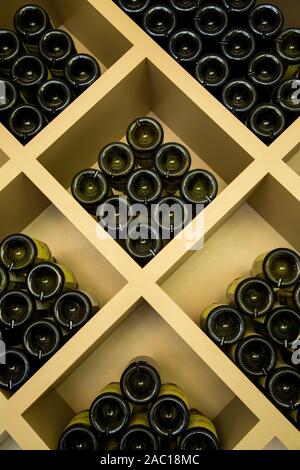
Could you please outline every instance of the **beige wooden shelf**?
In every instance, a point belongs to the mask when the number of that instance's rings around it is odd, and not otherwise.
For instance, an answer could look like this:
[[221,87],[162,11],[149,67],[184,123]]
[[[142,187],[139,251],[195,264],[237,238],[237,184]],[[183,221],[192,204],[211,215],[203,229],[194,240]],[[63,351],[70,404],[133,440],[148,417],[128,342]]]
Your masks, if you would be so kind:
[[[104,72],[100,79],[24,148],[4,127],[0,125],[0,238],[11,232],[21,231],[47,241],[59,261],[70,266],[75,271],[81,287],[97,294],[103,308],[14,395],[0,394],[0,449],[15,446],[25,449],[55,449],[60,434],[74,413],[88,405],[107,382],[117,378],[130,359],[136,355],[148,354],[159,361],[163,380],[175,381],[187,391],[192,406],[197,406],[216,423],[224,449],[300,448],[299,432],[236,367],[198,327],[199,315],[203,307],[214,301],[223,301],[226,287],[234,277],[249,272],[252,260],[259,253],[281,245],[300,250],[300,123],[299,119],[268,148],[261,142],[159,47],[110,0],[35,0],[49,11],[55,25],[70,32],[79,48],[96,56]],[[128,122],[137,115],[154,115],[164,126],[166,139],[181,142],[191,150],[193,167],[210,169],[220,184],[220,194],[204,211],[204,247],[197,251],[190,250],[180,238],[175,239],[143,270],[110,237],[97,238],[96,223],[73,199],[68,189],[75,171],[96,165],[99,149],[110,141],[123,139]],[[274,1],[285,10],[288,25],[300,24],[298,0]],[[10,0],[1,13],[0,27],[9,26],[14,13],[24,0]],[[199,235],[193,242],[194,247],[202,240]],[[185,229],[186,236],[191,233],[192,225]]]

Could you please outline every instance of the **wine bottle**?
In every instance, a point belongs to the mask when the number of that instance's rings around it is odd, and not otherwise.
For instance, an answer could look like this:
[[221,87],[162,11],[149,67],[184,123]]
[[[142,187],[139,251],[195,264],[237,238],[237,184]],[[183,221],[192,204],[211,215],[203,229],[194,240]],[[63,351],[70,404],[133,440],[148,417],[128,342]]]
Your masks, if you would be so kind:
[[73,196],[80,205],[92,215],[96,215],[97,209],[100,204],[111,194],[110,188],[108,182],[106,178],[99,170],[93,169],[87,169],[81,171],[75,175],[72,181],[71,186],[71,191]]
[[218,192],[218,184],[216,178],[209,172],[205,170],[200,170],[196,169],[188,172],[184,177],[181,183],[180,192],[182,197],[187,203],[192,204],[201,204],[206,206],[214,200]]
[[297,284],[300,279],[300,256],[294,251],[287,248],[278,248],[262,254],[256,258],[252,267],[252,275],[257,276],[264,277],[272,286],[280,288],[288,288]]
[[300,312],[300,284],[296,284],[294,287],[288,288],[283,288],[278,290],[277,293],[278,302],[282,305],[285,305],[292,309],[294,309],[298,312]]
[[250,30],[256,35],[258,41],[261,45],[264,48],[268,47],[269,43],[274,40],[275,36],[280,32],[283,26],[284,21],[284,17],[281,10],[277,6],[269,4],[256,5],[257,6],[251,10],[248,17]]
[[276,350],[271,341],[264,337],[255,333],[253,329],[249,327],[246,331],[243,339],[236,344],[229,347],[229,356],[236,364],[242,372],[252,378],[266,376],[273,370],[276,364],[277,358]]
[[199,34],[195,31],[191,29],[179,29],[172,34],[169,39],[168,44],[168,51],[171,56],[181,65],[187,69],[188,71],[192,71],[195,62],[200,56],[202,52],[202,40]]
[[185,228],[192,219],[192,214],[189,210],[185,202],[180,198],[176,196],[164,196],[155,205],[152,211],[152,219],[151,221],[154,226],[159,232],[162,240],[169,240],[174,238],[179,232]]
[[162,191],[162,182],[160,176],[156,172],[152,170],[147,170],[142,169],[132,172],[127,181],[127,193],[130,199],[135,203],[146,204],[148,205],[154,203],[158,200],[161,195]]
[[52,260],[52,255],[48,245],[41,241],[30,237],[24,234],[19,233],[10,235],[3,239],[0,245],[0,259],[3,266],[11,272],[20,271],[27,271],[35,264]]
[[0,267],[0,294],[2,294],[7,291],[17,290],[19,289],[23,289],[25,285],[25,274],[19,272],[9,271],[5,268],[1,266]]
[[29,104],[20,104],[15,107],[11,112],[8,118],[8,128],[13,135],[24,145],[25,145],[39,133],[44,127],[46,123],[44,116],[36,106]]
[[291,309],[284,307],[278,307],[272,311],[268,314],[265,320],[265,326],[268,337],[275,343],[280,346],[287,348],[291,348],[293,344],[298,338],[300,335],[300,318],[299,313]]
[[169,37],[174,31],[177,25],[177,18],[176,14],[172,8],[167,5],[161,5],[154,5],[146,10],[143,16],[143,28],[147,34],[160,44],[165,46]]
[[207,450],[211,451],[220,449],[219,441],[216,429],[212,421],[197,410],[195,409],[191,409],[189,423],[188,427],[180,437],[179,442],[179,450],[192,451]]
[[149,422],[154,431],[161,436],[173,437],[178,436],[187,428],[189,421],[189,404],[185,393],[177,386],[173,384],[164,384],[161,388],[158,396],[149,407]]
[[224,87],[222,91],[222,101],[226,108],[230,110],[236,117],[243,120],[249,113],[253,109],[257,102],[257,93],[256,89],[254,85],[248,81],[243,79],[235,79],[228,82]]
[[35,56],[30,54],[23,54],[17,58],[13,65],[12,70],[12,79],[14,84],[20,88],[21,94],[25,101],[29,102],[34,100],[36,96],[38,88],[47,80],[48,76],[48,71],[42,60]]
[[275,92],[274,100],[275,104],[281,108],[285,115],[288,124],[291,124],[300,114],[300,101],[298,97],[298,91],[300,87],[300,79],[293,78],[282,82],[277,88]]
[[247,63],[255,51],[256,44],[255,39],[253,34],[247,30],[242,28],[234,28],[226,32],[222,37],[220,43],[222,53],[229,62],[231,67],[231,73],[236,75],[241,76],[243,72],[243,68]]
[[273,309],[275,301],[275,295],[273,289],[265,280],[259,278],[255,278],[237,278],[231,283],[227,289],[227,302],[234,305],[242,312],[249,317],[255,317],[253,318],[264,316]]
[[90,420],[97,432],[108,437],[121,433],[127,426],[133,409],[132,405],[126,401],[122,395],[120,384],[116,382],[114,382],[104,387],[99,395],[93,402],[90,408]]
[[29,52],[33,54],[38,54],[38,45],[43,35],[49,30],[53,28],[49,17],[47,13],[44,9],[37,5],[25,5],[19,9],[16,13],[14,17],[14,25],[15,29]]
[[73,418],[64,431],[61,436],[58,445],[58,450],[75,451],[94,451],[100,449],[100,441],[99,436],[92,426],[90,421],[89,414],[88,410],[79,413]]
[[154,165],[156,170],[161,177],[164,190],[169,193],[174,193],[179,189],[182,177],[189,171],[191,164],[191,157],[187,148],[180,144],[176,143],[168,143],[161,146],[158,150],[154,158]]
[[273,372],[266,378],[259,382],[265,391],[269,398],[273,401],[275,405],[282,409],[292,411],[300,408],[300,371],[287,366],[279,362]]
[[122,435],[120,439],[120,450],[127,451],[154,451],[159,449],[159,439],[150,427],[147,414],[142,412],[133,415],[130,420],[127,428]]
[[151,0],[116,0],[117,5],[133,19],[138,22],[141,20],[142,16],[148,7],[149,8],[151,5]]
[[23,52],[23,48],[21,43],[16,33],[13,31],[5,29],[0,29],[0,73],[3,78],[11,79],[11,75],[12,67],[17,57]]
[[270,104],[260,104],[255,107],[251,112],[248,119],[247,124],[249,129],[260,139],[267,145],[269,145],[285,130],[286,126],[286,119],[283,112],[278,106]]
[[236,25],[240,27],[242,24],[246,24],[248,21],[248,16],[250,12],[255,6],[256,0],[222,0],[222,5],[224,9],[225,9],[227,13],[229,18],[229,22]]
[[77,97],[82,93],[94,83],[101,75],[101,70],[99,65],[96,59],[90,55],[80,53],[82,54],[75,54],[67,61],[65,69],[65,79],[73,91]]
[[140,224],[138,229],[133,227],[129,230],[128,237],[126,240],[125,245],[127,251],[134,260],[143,267],[157,255],[162,248],[162,241],[158,233],[154,228],[147,224],[143,223],[144,224]]
[[275,49],[277,54],[281,59],[285,65],[286,69],[284,79],[287,80],[295,77],[297,73],[300,69],[300,28],[288,28],[283,31],[276,37],[275,44]]
[[194,74],[199,83],[209,90],[212,94],[218,94],[221,90],[223,86],[227,81],[229,77],[230,71],[228,63],[222,56],[217,54],[212,53],[204,55],[196,62]]
[[7,292],[0,297],[0,326],[12,330],[22,328],[31,320],[36,310],[34,301],[27,292],[20,290],[11,290],[13,291]]
[[126,134],[128,144],[134,151],[138,165],[144,169],[149,169],[153,167],[153,158],[157,150],[162,144],[164,137],[164,132],[162,127],[159,122],[152,118],[146,117],[141,117],[134,120],[128,127]]
[[130,210],[131,204],[126,196],[111,196],[106,199],[97,209],[97,218],[100,225],[103,228],[108,232],[113,239],[118,240],[126,240],[130,224],[133,220],[133,216],[131,215]]
[[0,388],[9,391],[15,391],[19,388],[29,379],[31,372],[31,366],[28,359],[26,354],[21,350],[16,348],[6,349],[5,356],[5,364],[0,363]]
[[52,76],[58,78],[64,78],[64,73],[66,65],[71,56],[76,53],[75,45],[71,36],[66,32],[58,29],[52,30],[47,32],[42,38],[39,44],[39,53],[42,59],[46,64],[50,71]]
[[194,26],[197,31],[200,35],[203,41],[203,45],[206,51],[214,51],[219,42],[221,37],[224,33],[228,26],[228,16],[225,10],[220,6],[216,4],[207,4],[202,6],[195,12],[194,19]]
[[75,290],[77,287],[77,282],[72,272],[68,267],[48,262],[44,262],[33,267],[28,274],[26,280],[28,292],[41,301],[52,299],[67,290]]
[[265,100],[268,89],[272,91],[272,88],[278,85],[281,81],[283,77],[284,71],[283,65],[280,59],[276,55],[268,53],[259,53],[254,56],[249,63],[248,68],[247,74],[249,79],[253,82],[255,86],[261,88],[262,98]]
[[229,305],[215,304],[211,304],[200,314],[200,327],[213,341],[221,346],[231,345],[236,343],[243,338],[246,328],[246,324],[242,313],[236,308]]
[[168,1],[170,5],[175,11],[178,17],[180,23],[185,26],[190,24],[192,19],[196,12],[196,11],[200,6],[203,0],[168,0]]
[[135,156],[133,150],[127,144],[119,142],[113,142],[101,149],[98,159],[99,166],[101,170],[107,178],[112,188],[122,192],[126,190],[127,179],[134,169],[135,165]]
[[53,119],[70,105],[74,98],[71,90],[69,86],[63,81],[59,79],[51,79],[46,82],[40,86],[37,92],[37,104],[44,114],[49,122]]
[[50,319],[45,318],[34,321],[29,324],[25,330],[23,336],[23,345],[28,356],[38,361],[46,361],[59,350],[63,343],[63,334],[61,329]]
[[3,90],[3,94],[0,98],[0,121],[5,124],[10,114],[20,101],[20,97],[19,92],[15,85],[11,82],[7,80],[0,80],[0,85],[1,93]]
[[146,357],[137,357],[131,361],[122,374],[120,382],[121,389],[124,396],[128,401],[137,405],[147,405],[156,398],[159,392],[161,384],[160,376],[158,370],[157,364],[150,358]]
[[62,328],[72,332],[82,327],[93,315],[99,311],[99,301],[92,294],[85,292],[72,290],[74,291],[68,291],[60,295],[56,300],[53,306],[53,314],[56,321]]

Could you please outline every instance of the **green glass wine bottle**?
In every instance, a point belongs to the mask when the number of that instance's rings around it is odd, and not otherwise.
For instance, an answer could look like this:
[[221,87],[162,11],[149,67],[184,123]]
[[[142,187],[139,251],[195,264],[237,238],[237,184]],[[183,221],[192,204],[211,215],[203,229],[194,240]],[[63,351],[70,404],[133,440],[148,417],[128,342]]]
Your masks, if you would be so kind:
[[162,127],[158,121],[149,117],[138,117],[128,127],[126,134],[128,143],[134,152],[139,166],[144,169],[151,169],[153,166],[153,160],[155,153],[162,144],[164,137],[164,132]]
[[227,289],[227,299],[228,303],[236,305],[239,310],[248,316],[253,318],[264,316],[272,309],[275,302],[275,295],[273,290],[269,283],[262,279],[258,278],[237,278],[231,283]]
[[107,180],[104,174],[102,174],[99,170],[91,169],[87,169],[81,171],[75,175],[71,183],[71,191],[73,196],[80,205],[92,215],[96,216],[97,209],[102,202],[109,196],[111,195],[111,191]]
[[155,155],[154,160],[154,165],[156,170],[161,177],[163,182],[164,190],[169,193],[174,193],[180,188],[181,180],[189,170],[191,165],[191,157],[189,151],[183,145],[176,143],[168,143],[161,146]]
[[60,438],[58,445],[58,450],[71,451],[95,451],[100,449],[100,440],[99,436],[91,424],[89,416],[89,410],[85,411],[82,411],[75,416],[70,422],[65,429],[63,433]]
[[137,405],[146,405],[155,399],[159,392],[161,384],[161,382],[157,364],[150,357],[137,357],[131,361],[122,374],[120,382],[121,389],[124,396],[128,401]]
[[43,242],[39,240],[31,238],[24,234],[18,233],[20,234],[12,234],[2,240],[0,247],[0,257],[2,265],[10,271],[27,271],[34,265],[43,262],[47,262],[52,260],[52,255],[48,246]]
[[126,189],[127,179],[134,169],[135,165],[135,156],[133,150],[126,144],[118,142],[114,142],[107,145],[100,151],[98,159],[100,169],[107,178],[112,188],[124,192]]
[[300,279],[300,257],[295,251],[285,248],[278,248],[269,252],[261,254],[256,258],[252,267],[252,274],[256,276],[264,277],[272,286],[280,288],[292,287],[298,283]]

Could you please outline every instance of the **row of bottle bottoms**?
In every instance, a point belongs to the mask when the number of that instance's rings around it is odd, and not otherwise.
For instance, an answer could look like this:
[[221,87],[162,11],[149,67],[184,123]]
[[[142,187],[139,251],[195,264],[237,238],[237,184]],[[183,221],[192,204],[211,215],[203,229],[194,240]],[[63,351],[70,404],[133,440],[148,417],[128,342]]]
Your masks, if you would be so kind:
[[291,418],[295,418],[297,410],[300,406],[300,374],[299,370],[300,360],[299,350],[300,342],[300,256],[292,249],[278,248],[257,257],[252,268],[253,277],[237,278],[229,286],[227,290],[227,305],[219,304],[212,304],[203,311],[200,318],[200,326],[212,340],[220,346],[246,375],[255,381],[265,392],[270,399],[282,410],[287,412]]
[[14,18],[16,32],[8,29],[0,29],[0,68],[1,86],[0,119],[19,140],[24,144],[36,135],[44,126],[61,112],[68,107],[73,100],[99,78],[101,71],[97,60],[88,54],[81,54],[77,52],[72,38],[66,31],[54,28],[48,15],[41,7],[33,5],[26,5],[18,10]]
[[49,248],[44,242],[29,237],[23,234],[14,234],[5,238],[0,244],[0,338],[5,346],[5,351],[0,350],[6,362],[0,368],[0,387],[12,391],[17,389],[76,332],[100,309],[99,302],[93,294],[78,290],[78,283],[72,271],[67,267],[56,263]]
[[216,429],[211,420],[195,409],[189,409],[189,401],[187,395],[180,387],[170,383],[162,384],[157,365],[147,356],[133,359],[121,375],[120,382],[114,382],[107,385],[95,399],[88,410],[77,414],[68,425],[60,438],[58,446],[59,450],[105,450],[152,451],[160,449],[207,450],[216,450],[220,448],[219,440]]

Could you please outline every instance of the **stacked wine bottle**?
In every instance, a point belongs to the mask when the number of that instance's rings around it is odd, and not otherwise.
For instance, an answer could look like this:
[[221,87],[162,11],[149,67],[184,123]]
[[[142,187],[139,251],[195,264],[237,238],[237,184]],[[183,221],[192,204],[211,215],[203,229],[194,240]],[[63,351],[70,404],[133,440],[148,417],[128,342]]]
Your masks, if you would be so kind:
[[76,415],[68,425],[60,438],[58,446],[59,450],[93,450],[154,451],[159,449],[170,450],[218,450],[220,446],[216,429],[211,420],[195,409],[189,409],[188,399],[184,391],[173,383],[162,384],[157,366],[151,358],[141,357],[132,360],[121,375],[120,382],[114,382],[107,385],[95,399],[88,410],[83,411]]
[[14,17],[15,32],[9,29],[0,29],[0,87],[1,91],[0,108],[0,120],[24,146],[52,120],[60,113],[69,106],[72,101],[98,79],[101,73],[97,60],[88,54],[82,54],[77,52],[72,38],[67,32],[60,29],[55,29],[46,11],[38,5],[25,5],[18,10]]
[[234,280],[227,289],[227,305],[221,304],[212,304],[201,313],[200,326],[212,340],[218,344],[224,351],[249,378],[253,380],[278,408],[300,429],[300,275],[300,256],[292,250],[283,248],[278,248],[257,257],[252,268],[252,277],[240,278]]
[[231,111],[237,117],[243,122],[268,146],[300,115],[300,101],[299,97],[300,81],[300,28],[284,28],[284,14],[278,7],[268,3],[256,5],[256,0],[221,0],[217,2],[204,0],[113,0],[179,63]]
[[[209,171],[198,169],[190,170],[191,158],[189,151],[182,145],[174,142],[164,143],[164,130],[158,121],[149,117],[141,117],[134,120],[127,129],[127,143],[113,142],[101,149],[98,160],[99,169],[84,169],[74,176],[71,185],[71,191],[74,197],[92,216],[96,217],[100,225],[122,244],[130,255],[143,267],[162,249],[163,244],[174,238],[197,212],[210,203],[217,196],[218,186],[216,178]],[[131,209],[134,204],[140,204],[139,211],[145,210],[144,218],[139,216],[140,236],[136,234],[136,227]],[[163,206],[171,209],[167,218],[160,217]],[[111,206],[116,211],[110,211]],[[176,212],[171,210],[176,206]]]
[[29,237],[23,234],[14,234],[5,238],[0,245],[0,333],[1,345],[0,368],[0,388],[13,393],[19,388],[75,333],[99,310],[99,303],[93,295],[86,292],[79,291],[77,282],[73,273],[68,267],[56,263],[48,246],[43,242]]

